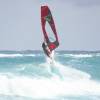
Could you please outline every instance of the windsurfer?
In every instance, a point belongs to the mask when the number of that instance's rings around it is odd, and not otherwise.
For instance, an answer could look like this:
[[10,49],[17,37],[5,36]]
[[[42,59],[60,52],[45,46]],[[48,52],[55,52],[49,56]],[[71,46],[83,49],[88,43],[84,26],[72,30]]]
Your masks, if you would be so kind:
[[43,49],[45,54],[49,57],[50,57],[51,52],[48,46],[45,42],[43,42],[42,47]]
[[[52,57],[51,54],[52,56],[52,51],[54,51],[59,45],[58,37],[57,34],[54,22],[50,9],[49,10],[48,6],[41,6],[41,21],[42,27],[44,38],[44,42],[42,43],[42,47],[44,51],[44,52],[49,58],[53,58]],[[51,30],[52,30],[54,35],[55,41],[50,41],[49,32],[46,32],[45,25],[46,27],[46,22],[48,22],[51,28]]]

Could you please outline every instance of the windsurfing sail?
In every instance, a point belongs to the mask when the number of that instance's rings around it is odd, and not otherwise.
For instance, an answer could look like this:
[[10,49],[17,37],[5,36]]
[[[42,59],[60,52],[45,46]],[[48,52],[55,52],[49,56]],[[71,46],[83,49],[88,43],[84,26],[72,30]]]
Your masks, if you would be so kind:
[[[57,34],[54,21],[50,10],[48,6],[41,6],[41,21],[44,38],[44,41],[42,45],[43,49],[47,56],[49,56],[49,54],[59,46],[59,43]],[[51,37],[49,37],[50,33],[46,31],[46,26],[47,24],[45,23],[48,23],[51,29],[53,34],[52,35],[54,39],[55,37],[55,40],[53,41],[50,40]]]

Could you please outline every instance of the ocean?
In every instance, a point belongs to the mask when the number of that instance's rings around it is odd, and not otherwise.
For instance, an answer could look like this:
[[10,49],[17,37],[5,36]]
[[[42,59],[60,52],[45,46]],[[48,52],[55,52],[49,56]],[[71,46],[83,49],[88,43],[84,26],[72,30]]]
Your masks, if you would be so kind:
[[0,100],[100,100],[100,52],[78,51],[56,51],[55,53],[53,62],[50,63],[50,59],[46,58],[46,57],[42,51],[32,51],[28,50],[26,51],[0,51]]

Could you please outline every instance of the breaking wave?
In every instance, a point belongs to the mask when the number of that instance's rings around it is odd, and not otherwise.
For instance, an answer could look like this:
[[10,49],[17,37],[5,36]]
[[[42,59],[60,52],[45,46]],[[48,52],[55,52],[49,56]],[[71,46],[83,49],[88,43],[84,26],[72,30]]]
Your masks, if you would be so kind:
[[91,54],[65,54],[63,55],[68,57],[69,56],[75,58],[84,58],[93,57],[93,55]]
[[[7,69],[8,70],[3,71],[4,69],[0,72],[0,98],[3,97],[7,98],[6,97],[6,96],[15,97],[14,99],[19,96],[19,100],[22,96],[23,99],[20,100],[23,100],[46,100],[67,100],[62,98],[65,97],[81,97],[90,96],[91,98],[94,96],[96,97],[93,97],[99,100],[98,98],[100,95],[100,82],[95,80],[93,80],[92,75],[88,73],[81,70],[76,69],[76,67],[73,67],[61,64],[62,63],[54,60],[54,58],[52,62],[50,59],[46,59],[46,62],[44,63],[41,61],[37,63],[33,62],[29,63],[24,63],[17,64],[10,68],[12,69],[13,70]],[[19,54],[0,54],[0,57],[10,57],[8,58],[18,57],[33,56],[31,57],[41,56],[41,54],[23,54],[17,53]],[[99,54],[97,55],[96,53],[95,55],[91,54],[63,54],[63,56],[71,57],[76,58],[85,58],[90,57],[88,58],[95,56],[99,56]],[[8,99],[7,100],[11,100],[12,98]],[[5,65],[5,70],[6,68],[6,66]],[[49,77],[47,75],[48,73]],[[78,65],[73,65],[76,66]],[[9,68],[11,67],[7,67],[8,68]],[[24,61],[26,62],[26,60]],[[10,66],[10,64],[8,65]],[[7,99],[3,99],[5,100]],[[72,100],[71,98],[70,100]],[[60,98],[62,99],[59,99]]]
[[[48,68],[48,72],[52,74],[52,76],[48,78],[48,77],[41,77],[40,75],[40,77],[18,76],[17,75],[10,73],[1,73],[0,76],[0,94],[5,95],[13,96],[17,96],[30,97],[36,99],[42,99],[40,98],[47,99],[56,99],[57,96],[78,96],[95,95],[99,96],[100,94],[100,83],[95,81],[91,80],[91,75],[88,74],[88,73],[81,71],[78,70],[70,67],[69,66],[65,66],[59,63],[54,61],[53,65],[48,64],[48,62],[46,63],[41,64],[38,66]],[[35,67],[32,65],[31,65],[31,66]]]
[[32,57],[37,56],[41,56],[38,54],[39,55],[31,54],[0,54],[0,58],[12,58],[19,57],[32,56]]

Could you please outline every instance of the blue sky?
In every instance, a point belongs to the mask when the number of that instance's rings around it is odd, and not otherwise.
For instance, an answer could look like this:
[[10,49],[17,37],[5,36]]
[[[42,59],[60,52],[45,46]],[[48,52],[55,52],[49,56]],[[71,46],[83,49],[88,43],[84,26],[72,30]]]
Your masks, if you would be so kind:
[[41,27],[40,12],[40,6],[44,4],[47,4],[51,10],[52,13],[55,21],[57,31],[59,36],[60,44],[59,48],[56,50],[100,50],[100,45],[99,47],[100,39],[100,0],[8,0],[0,0],[0,50],[25,50],[29,49],[34,50],[42,50],[41,46],[43,39],[43,35]]

